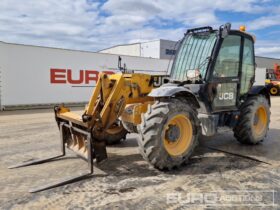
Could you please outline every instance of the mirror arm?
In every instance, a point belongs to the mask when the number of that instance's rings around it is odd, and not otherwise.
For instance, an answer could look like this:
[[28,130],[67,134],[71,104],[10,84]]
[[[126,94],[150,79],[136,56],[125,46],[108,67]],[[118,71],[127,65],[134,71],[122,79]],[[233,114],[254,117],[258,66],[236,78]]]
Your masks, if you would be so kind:
[[222,38],[226,38],[224,37],[228,36],[229,33],[231,29],[231,23],[227,23],[225,24],[220,26],[219,29],[219,37]]

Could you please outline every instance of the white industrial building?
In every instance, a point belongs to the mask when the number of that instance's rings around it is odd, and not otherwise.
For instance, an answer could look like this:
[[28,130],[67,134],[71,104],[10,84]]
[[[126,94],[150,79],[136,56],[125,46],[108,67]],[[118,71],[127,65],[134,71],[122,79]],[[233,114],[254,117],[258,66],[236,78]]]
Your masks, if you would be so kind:
[[[161,40],[157,40],[148,42],[129,44],[119,45],[104,49],[98,52],[102,53],[115,54],[136,56],[152,58],[165,59],[172,59],[174,55],[175,54],[179,44],[175,41],[167,40],[159,39]],[[266,57],[256,56],[256,63],[259,68],[264,68],[273,69],[275,63],[280,64],[280,59],[270,58]]]
[[99,51],[101,53],[113,54],[124,55],[136,56],[150,58],[164,59],[168,59],[172,58],[173,55],[175,55],[177,46],[175,41],[159,39],[160,40],[148,41],[149,42],[136,43],[120,45],[115,46]]

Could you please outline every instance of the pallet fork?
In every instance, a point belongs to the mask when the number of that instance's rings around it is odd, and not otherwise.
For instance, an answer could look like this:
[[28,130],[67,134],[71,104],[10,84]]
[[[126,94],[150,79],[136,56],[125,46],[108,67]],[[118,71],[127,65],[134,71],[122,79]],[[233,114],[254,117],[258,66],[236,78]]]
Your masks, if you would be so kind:
[[73,131],[85,136],[87,140],[87,150],[92,152],[88,152],[87,162],[89,171],[87,173],[83,173],[82,175],[75,176],[68,178],[52,183],[38,187],[29,190],[29,192],[33,193],[53,188],[60,186],[78,181],[86,178],[92,175],[93,173],[93,153],[94,155],[93,139],[91,133],[80,129],[65,123],[66,122],[61,122],[59,126],[60,130],[61,148],[61,154],[53,157],[41,159],[25,162],[7,167],[10,169],[40,164],[48,162],[65,156],[66,154],[65,141],[64,134],[63,130],[68,128],[72,133]]

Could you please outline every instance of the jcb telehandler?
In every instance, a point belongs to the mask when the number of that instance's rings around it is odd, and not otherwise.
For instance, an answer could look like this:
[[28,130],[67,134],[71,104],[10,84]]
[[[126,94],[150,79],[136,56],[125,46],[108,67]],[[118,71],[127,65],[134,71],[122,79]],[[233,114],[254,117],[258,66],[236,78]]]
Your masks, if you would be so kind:
[[253,86],[255,71],[254,40],[253,36],[245,32],[244,28],[233,31],[228,23],[215,30],[210,27],[195,28],[187,30],[175,57],[168,81],[156,89],[154,84],[158,82],[160,76],[134,73],[124,73],[109,75],[101,73],[98,81],[88,104],[82,116],[72,112],[66,107],[62,105],[54,107],[56,121],[60,130],[62,154],[56,157],[24,163],[13,167],[17,167],[41,163],[65,155],[65,146],[74,151],[82,157],[88,160],[90,172],[84,175],[72,178],[32,190],[32,193],[78,180],[93,173],[93,159],[98,163],[107,157],[105,142],[112,143],[125,137],[127,132],[138,132],[140,136],[138,142],[140,151],[144,159],[158,169],[171,169],[179,166],[188,160],[198,142],[199,135],[212,136],[217,132],[217,128],[226,126],[232,129],[236,138],[240,143],[253,145],[262,141],[267,133],[270,120],[270,96],[265,86]]

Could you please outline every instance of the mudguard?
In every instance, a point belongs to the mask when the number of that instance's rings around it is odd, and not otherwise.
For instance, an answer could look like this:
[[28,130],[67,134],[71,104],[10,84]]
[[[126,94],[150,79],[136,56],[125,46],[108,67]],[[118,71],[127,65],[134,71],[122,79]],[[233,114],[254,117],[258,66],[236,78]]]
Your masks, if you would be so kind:
[[200,106],[198,100],[195,95],[192,91],[182,86],[170,85],[164,85],[160,87],[152,90],[149,94],[148,96],[156,98],[164,97],[181,96],[191,98],[192,100],[193,106],[194,104],[196,108],[199,108]]
[[269,93],[268,89],[264,86],[254,86],[249,90],[248,94],[249,96],[258,95],[262,94],[263,95],[267,98],[269,105],[271,106],[270,94]]

